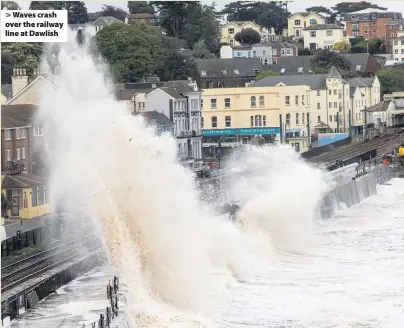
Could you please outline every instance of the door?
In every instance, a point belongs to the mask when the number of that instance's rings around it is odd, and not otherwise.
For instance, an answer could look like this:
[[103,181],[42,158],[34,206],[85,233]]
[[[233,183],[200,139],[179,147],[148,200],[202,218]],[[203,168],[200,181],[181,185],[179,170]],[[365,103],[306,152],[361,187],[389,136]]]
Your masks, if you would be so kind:
[[11,215],[14,216],[19,216],[19,190],[17,189],[12,189],[11,206]]

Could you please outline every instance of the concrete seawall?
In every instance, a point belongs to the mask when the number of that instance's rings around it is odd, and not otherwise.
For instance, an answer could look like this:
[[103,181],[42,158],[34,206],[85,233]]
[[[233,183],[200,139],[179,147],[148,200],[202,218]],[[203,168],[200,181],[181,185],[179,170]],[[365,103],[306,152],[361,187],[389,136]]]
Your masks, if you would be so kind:
[[366,198],[377,193],[377,185],[385,183],[394,177],[393,167],[387,166],[379,166],[369,171],[369,172],[365,175],[338,186],[327,194],[320,205],[319,214],[322,219],[328,219],[332,217],[336,211],[340,208],[342,203],[349,207],[350,207],[360,202]]

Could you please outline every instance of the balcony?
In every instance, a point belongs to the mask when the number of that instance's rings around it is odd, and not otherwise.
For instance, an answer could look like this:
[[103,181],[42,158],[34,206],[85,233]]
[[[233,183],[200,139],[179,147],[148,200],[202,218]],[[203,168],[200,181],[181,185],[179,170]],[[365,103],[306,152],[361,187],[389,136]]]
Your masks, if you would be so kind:
[[17,164],[8,163],[6,164],[2,164],[1,169],[2,174],[19,174],[25,172],[26,172],[26,170],[24,164],[17,163]]

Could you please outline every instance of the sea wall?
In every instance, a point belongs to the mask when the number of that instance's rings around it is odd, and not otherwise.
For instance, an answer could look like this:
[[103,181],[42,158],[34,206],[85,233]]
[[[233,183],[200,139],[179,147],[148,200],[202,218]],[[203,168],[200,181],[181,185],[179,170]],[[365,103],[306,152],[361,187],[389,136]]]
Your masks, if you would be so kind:
[[374,168],[361,176],[341,185],[337,185],[335,189],[326,194],[319,208],[319,214],[322,219],[328,219],[332,217],[337,210],[341,208],[342,204],[345,204],[345,206],[350,207],[360,202],[370,196],[376,194],[378,184],[382,184],[390,180],[394,175],[393,168],[389,166],[382,166],[382,165]]

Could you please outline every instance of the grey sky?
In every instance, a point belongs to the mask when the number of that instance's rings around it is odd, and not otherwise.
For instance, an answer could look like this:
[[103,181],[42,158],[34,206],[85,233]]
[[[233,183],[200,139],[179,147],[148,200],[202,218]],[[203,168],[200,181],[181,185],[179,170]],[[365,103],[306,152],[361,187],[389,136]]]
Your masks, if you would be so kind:
[[[319,5],[323,5],[325,1],[327,4],[326,7],[331,7],[337,3],[342,2],[342,1],[328,1],[323,0],[323,1],[297,1],[291,2],[288,6],[289,11],[292,12],[305,11],[305,9],[311,6]],[[90,12],[95,12],[100,10],[103,4],[108,4],[116,6],[127,10],[127,1],[85,1],[89,13]],[[404,1],[400,0],[393,0],[389,1],[369,1],[375,3],[376,3],[380,6],[389,8],[387,9],[396,11],[400,12],[404,14]],[[229,1],[216,1],[217,7],[219,9],[223,8]],[[23,9],[28,9],[29,5],[29,2],[21,1],[20,4]],[[207,1],[205,0],[201,2],[207,4],[212,4],[212,1]]]

